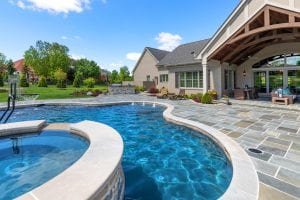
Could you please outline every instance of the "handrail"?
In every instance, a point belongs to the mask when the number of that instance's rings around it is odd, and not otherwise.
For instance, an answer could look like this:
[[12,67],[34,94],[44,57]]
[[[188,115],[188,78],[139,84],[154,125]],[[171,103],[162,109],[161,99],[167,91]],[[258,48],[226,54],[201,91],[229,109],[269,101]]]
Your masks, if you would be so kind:
[[15,109],[15,97],[13,96],[9,96],[12,97],[12,109],[9,114],[4,121],[5,124],[13,113]]
[[10,94],[8,97],[7,104],[7,108],[3,114],[2,115],[0,119],[0,124],[2,120],[5,116],[9,110],[10,108],[10,102],[12,98],[12,97]]

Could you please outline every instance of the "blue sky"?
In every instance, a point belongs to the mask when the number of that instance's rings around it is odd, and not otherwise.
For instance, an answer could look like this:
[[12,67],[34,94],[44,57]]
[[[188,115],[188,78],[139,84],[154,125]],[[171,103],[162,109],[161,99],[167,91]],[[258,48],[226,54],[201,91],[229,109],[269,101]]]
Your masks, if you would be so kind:
[[26,50],[38,40],[41,40],[63,44],[69,47],[71,56],[75,58],[85,57],[96,61],[102,68],[111,70],[126,65],[132,70],[139,55],[145,46],[170,50],[180,44],[186,43],[211,37],[238,4],[241,0],[0,0],[0,18],[1,22],[0,41],[0,52],[4,53],[7,57],[15,60],[21,58]]

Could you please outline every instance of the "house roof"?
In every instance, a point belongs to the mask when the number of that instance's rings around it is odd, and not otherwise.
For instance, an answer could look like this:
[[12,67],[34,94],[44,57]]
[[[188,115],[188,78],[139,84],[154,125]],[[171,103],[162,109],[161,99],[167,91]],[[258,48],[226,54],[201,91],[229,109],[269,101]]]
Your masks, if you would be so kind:
[[24,63],[24,59],[20,59],[14,62],[14,66],[17,72],[22,72],[23,69],[25,64]]
[[211,39],[204,39],[206,40],[202,40],[185,44],[179,46],[174,50],[170,53],[165,56],[158,64],[160,66],[171,66],[178,65],[191,64],[198,63],[201,61],[197,60],[196,59],[196,58],[199,54],[201,51],[209,41]]
[[149,47],[146,47],[146,49],[150,51],[150,53],[158,60],[156,61],[160,61],[169,53],[171,52],[163,50],[162,50]]
[[135,66],[133,70],[133,74],[134,73],[137,67],[141,61],[141,60],[147,51],[157,60],[157,62],[161,61],[166,55],[170,53],[169,51],[162,50],[149,47],[145,47],[144,51],[143,52]]

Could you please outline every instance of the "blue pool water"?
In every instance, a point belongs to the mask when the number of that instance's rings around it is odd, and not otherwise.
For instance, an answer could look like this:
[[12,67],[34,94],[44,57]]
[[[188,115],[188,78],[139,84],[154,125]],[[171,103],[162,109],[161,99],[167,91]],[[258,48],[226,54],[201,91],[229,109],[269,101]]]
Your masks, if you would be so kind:
[[166,122],[162,116],[164,108],[138,105],[116,105],[118,106],[96,107],[72,106],[53,106],[31,107],[23,109],[18,109],[12,117],[10,121],[17,121],[39,119],[45,119],[49,122],[78,122],[84,120],[91,120],[101,122],[109,125],[116,129],[121,135],[125,144],[125,148],[122,163],[125,175],[126,182],[125,189],[125,199],[159,200],[182,199],[192,200],[193,199],[216,199],[224,193],[230,183],[232,176],[232,167],[230,162],[225,155],[222,149],[206,136],[198,134],[193,130]]
[[44,183],[57,175],[67,168],[80,158],[89,146],[88,142],[75,135],[61,131],[45,131],[39,134],[34,134],[22,137],[17,140],[13,140],[9,138],[0,140],[0,199],[12,199],[22,194],[27,192]]

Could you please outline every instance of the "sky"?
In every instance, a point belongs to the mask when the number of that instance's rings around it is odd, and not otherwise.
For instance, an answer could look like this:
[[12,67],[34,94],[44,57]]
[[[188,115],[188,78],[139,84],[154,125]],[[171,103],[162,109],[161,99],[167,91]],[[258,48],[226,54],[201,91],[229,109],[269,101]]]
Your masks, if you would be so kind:
[[0,22],[1,26],[0,37],[0,52],[4,54],[8,59],[17,60],[23,57],[25,51],[32,45],[34,46],[37,40],[41,40],[49,42],[57,42],[68,47],[70,56],[76,59],[85,58],[96,61],[101,68],[110,70],[117,69],[125,65],[129,67],[130,71],[133,69],[139,57],[143,50],[147,46],[171,51],[178,45],[212,37],[213,35],[226,19],[238,4],[241,0],[0,0]]

